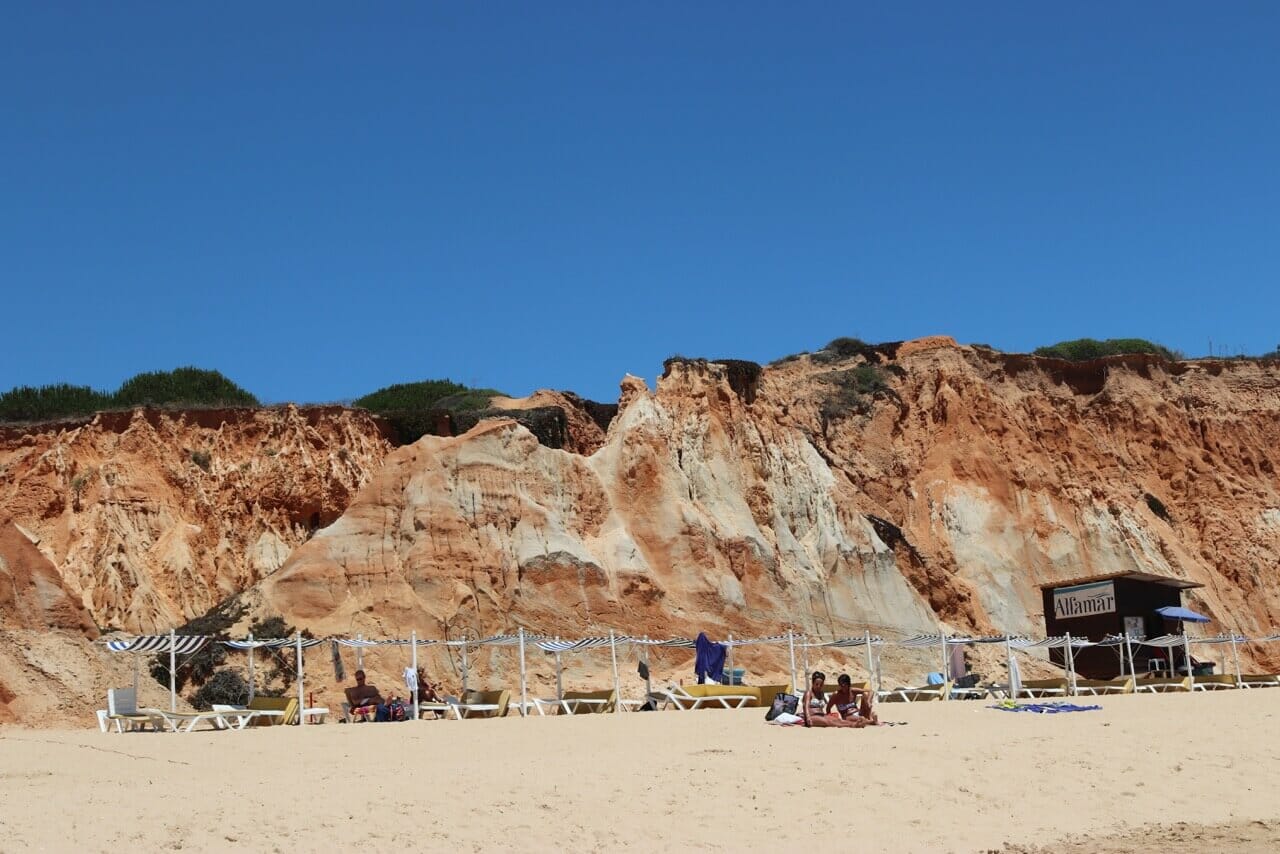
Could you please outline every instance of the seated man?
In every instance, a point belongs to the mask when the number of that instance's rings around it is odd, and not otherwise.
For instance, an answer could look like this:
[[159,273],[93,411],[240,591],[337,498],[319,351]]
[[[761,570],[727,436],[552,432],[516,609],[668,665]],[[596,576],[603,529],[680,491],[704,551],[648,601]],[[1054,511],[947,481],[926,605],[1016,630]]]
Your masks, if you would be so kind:
[[423,668],[419,667],[417,671],[418,697],[419,702],[439,703],[444,701],[439,693],[442,687],[439,683],[434,683],[430,682]]
[[353,722],[360,722],[386,719],[386,705],[378,690],[374,685],[366,683],[366,673],[362,670],[355,671],[356,686],[345,688],[345,693]]
[[879,721],[871,706],[871,691],[862,689],[853,690],[850,676],[843,674],[838,677],[838,690],[829,696],[826,709],[828,715],[834,707],[842,719],[857,727],[872,725],[878,725]]

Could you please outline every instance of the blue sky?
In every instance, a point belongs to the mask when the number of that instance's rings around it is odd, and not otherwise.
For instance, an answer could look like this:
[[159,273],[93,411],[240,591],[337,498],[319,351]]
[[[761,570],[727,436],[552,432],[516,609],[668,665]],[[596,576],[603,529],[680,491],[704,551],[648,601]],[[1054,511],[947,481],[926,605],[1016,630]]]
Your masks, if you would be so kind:
[[919,4],[902,11],[860,4],[614,3],[180,4],[9,4],[0,30],[0,274],[8,323],[0,340],[0,386],[69,381],[110,388],[137,371],[191,364],[218,368],[266,400],[336,401],[396,382],[439,376],[522,394],[538,387],[568,388],[609,401],[625,371],[652,378],[670,353],[767,360],[848,334],[875,341],[942,333],[1015,351],[1073,337],[1146,336],[1198,356],[1213,346],[1258,353],[1280,345],[1280,100],[1280,3]]

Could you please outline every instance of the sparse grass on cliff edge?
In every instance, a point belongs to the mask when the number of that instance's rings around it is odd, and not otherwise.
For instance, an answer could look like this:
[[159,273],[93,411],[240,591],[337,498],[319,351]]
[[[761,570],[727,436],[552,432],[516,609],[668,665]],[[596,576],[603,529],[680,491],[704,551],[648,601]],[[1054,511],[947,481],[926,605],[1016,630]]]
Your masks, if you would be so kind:
[[1149,354],[1156,355],[1171,361],[1176,361],[1184,358],[1183,354],[1147,340],[1138,338],[1131,338],[1099,340],[1088,338],[1082,338],[1040,347],[1034,351],[1034,355],[1077,362],[1090,361],[1109,356],[1131,354]]

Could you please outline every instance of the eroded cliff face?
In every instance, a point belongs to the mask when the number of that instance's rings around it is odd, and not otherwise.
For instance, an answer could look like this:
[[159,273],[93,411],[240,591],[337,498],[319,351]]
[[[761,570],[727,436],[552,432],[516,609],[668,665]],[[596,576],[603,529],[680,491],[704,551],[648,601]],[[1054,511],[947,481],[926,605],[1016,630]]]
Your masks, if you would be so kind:
[[[792,628],[815,636],[930,631],[1042,633],[1040,584],[1132,569],[1204,583],[1186,601],[1215,618],[1209,629],[1262,633],[1280,624],[1280,365],[1252,362],[1167,363],[1136,355],[1080,364],[1001,354],[936,338],[789,359],[763,370],[744,362],[671,361],[654,391],[636,377],[624,379],[616,417],[550,391],[498,403],[503,409],[562,410],[549,446],[513,420],[484,420],[463,436],[429,437],[393,451],[369,415],[335,408],[176,415],[142,412],[100,417],[83,425],[0,435],[0,517],[12,516],[60,575],[62,588],[97,624],[138,632],[165,631],[239,592],[257,615],[276,615],[320,635],[460,637],[526,628],[570,637],[593,633],[752,635]],[[0,652],[0,672],[39,674],[32,660],[80,661],[80,682],[96,686],[105,667],[74,658],[93,628],[66,625],[54,639],[35,628]],[[513,656],[488,650],[471,666],[510,683]],[[753,672],[776,676],[786,671],[784,650],[754,651]],[[584,656],[566,683],[598,684],[608,666]],[[456,690],[458,663],[436,652],[425,662]],[[386,684],[406,662],[372,655],[365,665]],[[324,702],[341,702],[333,684],[313,666],[310,685]],[[1280,669],[1274,650],[1243,649],[1245,665]],[[898,679],[915,679],[930,662],[904,658]],[[679,653],[661,653],[654,670],[683,671]],[[534,679],[550,679],[548,661],[533,661]]]
[[290,408],[174,412],[147,410],[102,414],[84,423],[27,430],[9,429],[0,435],[0,517],[10,516],[34,537],[39,550],[56,567],[67,590],[82,604],[96,625],[137,633],[163,632],[209,610],[217,602],[248,587],[281,566],[293,550],[319,528],[340,517],[350,499],[380,465],[390,446],[368,414],[336,407]]
[[[1217,627],[1256,632],[1280,623],[1280,486],[1274,473],[1280,446],[1280,368],[1266,364],[1209,362],[1168,365],[1147,357],[1123,357],[1082,365],[998,354],[936,338],[883,347],[844,359],[803,357],[766,369],[745,389],[724,364],[674,361],[653,393],[635,377],[624,380],[619,411],[602,446],[587,456],[542,447],[518,424],[487,421],[460,438],[427,438],[393,453],[343,517],[307,542],[251,595],[258,607],[280,612],[320,633],[361,631],[375,635],[489,633],[519,626],[568,636],[607,627],[636,633],[695,632],[751,634],[788,627],[828,636],[866,629],[1043,632],[1038,584],[1130,568],[1204,583],[1188,602],[1215,617]],[[887,387],[864,395],[848,392],[852,370],[872,362]]]

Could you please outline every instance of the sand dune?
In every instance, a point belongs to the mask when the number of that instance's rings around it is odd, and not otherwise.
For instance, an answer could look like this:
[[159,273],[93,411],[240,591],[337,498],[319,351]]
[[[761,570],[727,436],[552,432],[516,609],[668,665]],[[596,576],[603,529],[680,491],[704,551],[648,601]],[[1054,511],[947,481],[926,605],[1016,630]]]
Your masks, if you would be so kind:
[[1262,851],[1280,846],[1280,736],[1280,691],[1105,698],[1103,711],[1049,716],[997,712],[976,703],[882,705],[883,715],[909,725],[861,732],[766,727],[760,710],[317,727],[170,735],[5,729],[0,732],[0,851],[154,849],[280,851],[338,850],[367,842],[373,850],[658,850],[676,847],[726,851],[827,850],[932,851],[1127,851],[1157,845],[1163,850]]

